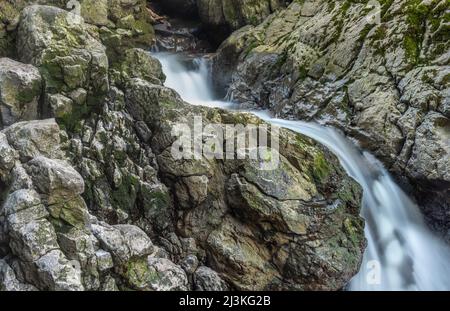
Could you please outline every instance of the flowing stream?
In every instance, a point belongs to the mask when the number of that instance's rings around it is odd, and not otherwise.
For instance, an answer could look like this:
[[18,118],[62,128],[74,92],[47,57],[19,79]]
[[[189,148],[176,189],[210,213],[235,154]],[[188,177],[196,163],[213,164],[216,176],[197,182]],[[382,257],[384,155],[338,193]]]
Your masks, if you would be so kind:
[[[419,209],[395,182],[380,162],[367,152],[362,151],[353,143],[334,129],[316,124],[297,121],[289,121],[272,118],[269,113],[262,111],[250,111],[270,123],[286,128],[313,138],[327,147],[337,156],[348,173],[362,186],[364,191],[362,216],[366,221],[365,233],[368,244],[360,271],[348,285],[348,290],[450,290],[450,248],[427,228]],[[184,100],[191,104],[234,109],[233,103],[217,100],[213,94],[207,62],[202,57],[190,61],[178,54],[157,53],[153,55],[160,60],[167,78],[165,85],[176,90]]]

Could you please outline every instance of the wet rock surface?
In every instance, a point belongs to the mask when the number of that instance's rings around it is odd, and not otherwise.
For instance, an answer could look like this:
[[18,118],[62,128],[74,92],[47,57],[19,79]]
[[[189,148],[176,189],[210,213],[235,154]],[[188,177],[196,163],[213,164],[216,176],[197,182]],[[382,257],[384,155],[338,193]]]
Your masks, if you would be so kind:
[[235,32],[222,44],[215,58],[213,67],[216,87],[228,89],[228,98],[240,104],[244,108],[262,108],[271,110],[277,117],[298,120],[315,121],[336,127],[357,140],[363,148],[372,151],[404,184],[412,184],[413,191],[429,217],[430,223],[443,234],[448,236],[448,215],[450,208],[448,197],[449,124],[447,107],[449,99],[449,72],[448,5],[445,1],[390,1],[374,6],[369,3],[356,3],[349,1],[295,1],[286,9],[272,15],[258,26],[247,26]]

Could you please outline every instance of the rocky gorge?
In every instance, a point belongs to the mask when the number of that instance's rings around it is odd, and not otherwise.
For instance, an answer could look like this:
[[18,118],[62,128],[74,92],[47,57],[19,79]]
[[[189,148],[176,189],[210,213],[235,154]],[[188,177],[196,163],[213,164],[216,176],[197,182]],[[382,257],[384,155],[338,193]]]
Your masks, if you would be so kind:
[[450,98],[449,87],[449,46],[450,38],[449,33],[450,3],[446,1],[293,1],[288,8],[272,15],[258,26],[247,26],[232,34],[220,47],[214,62],[214,70],[220,78],[216,82],[220,87],[227,86],[229,98],[243,106],[268,108],[277,116],[290,119],[312,120],[341,129],[350,137],[354,137],[363,148],[371,151],[414,193],[433,227],[448,239],[450,201],[449,158],[449,141],[450,125],[448,107]]
[[[260,170],[261,162],[248,159],[229,161],[204,157],[198,160],[175,159],[170,152],[175,139],[171,131],[178,122],[192,126],[195,116],[216,124],[265,124],[263,120],[249,113],[192,105],[164,84],[167,78],[160,62],[148,51],[154,48],[180,50],[179,43],[195,50],[202,38],[213,47],[228,37],[211,57],[213,81],[219,92],[226,90],[228,98],[243,108],[264,108],[283,118],[320,121],[338,128],[376,154],[418,199],[432,227],[443,235],[448,234],[449,193],[448,54],[448,1],[382,1],[380,25],[367,19],[367,1],[280,1],[175,1],[113,0],[90,1],[8,0],[0,3],[0,290],[343,290],[360,268],[366,243],[361,213],[363,193],[361,187],[348,173],[330,149],[310,138],[287,129],[281,129],[279,154],[281,166],[271,171]],[[160,16],[166,14],[179,18],[182,11],[200,27],[178,32]]]

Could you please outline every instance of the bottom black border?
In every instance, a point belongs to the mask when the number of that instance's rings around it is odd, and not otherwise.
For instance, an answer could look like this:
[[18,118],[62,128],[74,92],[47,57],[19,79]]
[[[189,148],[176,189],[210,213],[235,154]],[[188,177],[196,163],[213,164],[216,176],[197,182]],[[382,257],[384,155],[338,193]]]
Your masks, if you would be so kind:
[[[341,307],[362,310],[376,308],[382,311],[386,308],[404,308],[409,305],[416,308],[424,307],[429,308],[433,304],[448,306],[450,302],[450,296],[448,292],[224,292],[98,292],[84,292],[80,293],[56,292],[30,292],[26,293],[10,292],[2,292],[0,296],[0,305],[6,309],[10,304],[16,308],[23,304],[33,304],[42,302],[41,306],[47,309],[47,307],[54,308],[59,310],[67,308],[99,308],[103,310],[107,308],[119,309],[125,311],[137,310],[141,311],[148,310],[159,310],[167,308],[167,310],[296,310],[319,310],[316,308],[337,308]],[[189,297],[191,302],[195,300],[199,304],[186,306],[181,299],[185,300]],[[205,298],[212,302],[208,308]],[[230,307],[230,301],[234,302]]]

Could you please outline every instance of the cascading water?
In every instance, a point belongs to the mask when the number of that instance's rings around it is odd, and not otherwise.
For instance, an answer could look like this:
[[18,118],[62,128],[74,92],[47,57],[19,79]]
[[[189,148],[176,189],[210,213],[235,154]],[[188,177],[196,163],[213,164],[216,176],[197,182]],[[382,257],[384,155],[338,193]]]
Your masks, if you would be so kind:
[[166,53],[156,53],[155,55],[162,64],[163,70],[166,75],[166,79],[165,86],[175,89],[182,97],[185,101],[194,105],[200,105],[225,108],[231,107],[231,103],[216,100],[214,94],[211,82],[209,78],[209,71],[208,62],[203,58],[181,57],[180,54]]
[[[348,286],[348,290],[450,290],[450,247],[429,231],[418,208],[413,202],[392,179],[389,174],[377,160],[367,152],[362,152],[348,139],[333,129],[315,124],[296,121],[289,121],[271,118],[267,112],[253,111],[253,113],[268,122],[311,137],[326,146],[335,153],[348,173],[360,183],[364,191],[362,215],[366,221],[365,233],[368,243],[361,269]],[[189,66],[179,54],[160,53],[155,55],[160,61],[167,77],[166,86],[176,90],[184,100],[192,104],[232,109],[233,105],[228,102],[215,100],[210,83],[207,61],[201,58],[195,59]]]

